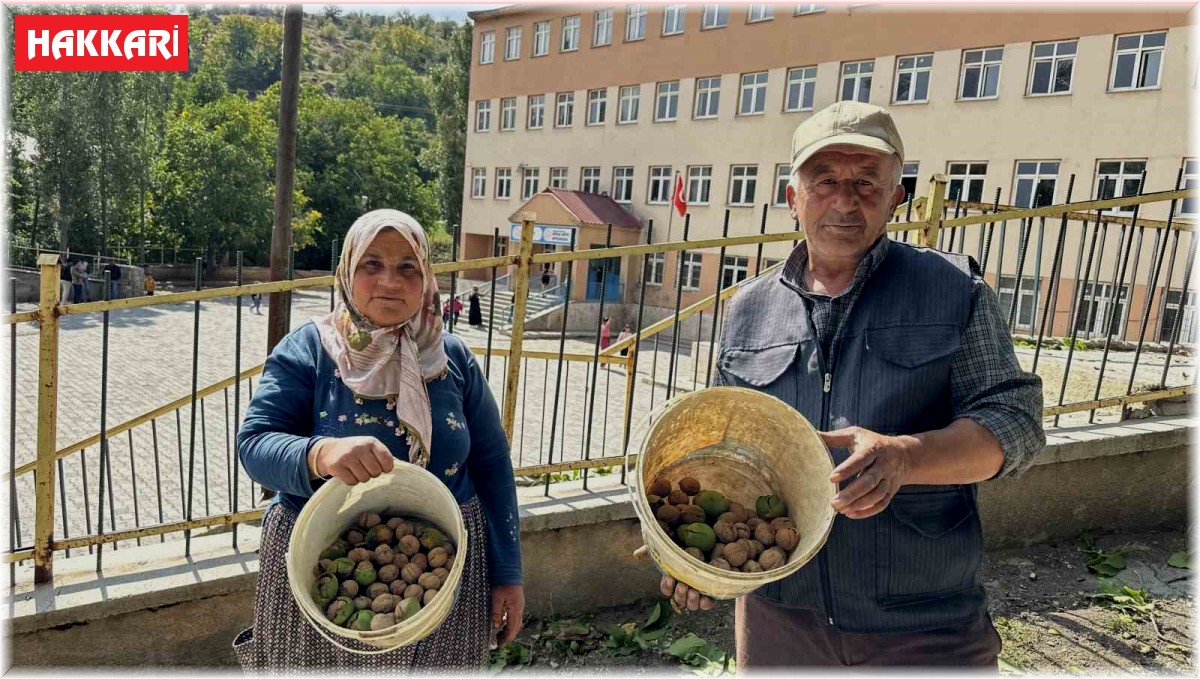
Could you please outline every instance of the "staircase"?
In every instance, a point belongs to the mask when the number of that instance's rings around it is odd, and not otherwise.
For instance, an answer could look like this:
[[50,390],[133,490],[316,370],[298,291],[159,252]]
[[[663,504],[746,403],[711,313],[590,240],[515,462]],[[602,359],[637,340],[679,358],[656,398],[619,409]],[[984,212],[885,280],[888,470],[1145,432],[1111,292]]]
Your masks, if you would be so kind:
[[[509,277],[505,276],[496,280],[496,285],[493,316],[495,320],[495,329],[503,331],[508,330],[512,324],[512,313],[514,306],[514,293],[508,289]],[[563,305],[563,301],[561,297],[562,291],[558,286],[544,291],[530,291],[526,306],[525,320],[527,320],[550,309]],[[489,311],[492,307],[492,293],[490,283],[479,285],[480,304],[485,328],[489,322]],[[469,308],[469,291],[459,294],[464,310],[459,322],[466,324]]]

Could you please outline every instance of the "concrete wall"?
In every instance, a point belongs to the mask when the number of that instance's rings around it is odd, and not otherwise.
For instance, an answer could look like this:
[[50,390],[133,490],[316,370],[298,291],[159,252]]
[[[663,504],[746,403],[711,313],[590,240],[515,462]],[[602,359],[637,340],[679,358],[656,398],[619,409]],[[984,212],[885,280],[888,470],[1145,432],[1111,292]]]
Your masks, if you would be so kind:
[[[12,290],[16,303],[38,303],[40,293],[40,274],[35,270],[27,269],[5,268],[5,278],[16,278],[16,284]],[[122,298],[144,294],[143,270],[138,267],[121,265],[122,276],[118,283],[118,296]],[[90,279],[89,283],[90,301],[96,301],[102,299],[103,272],[90,268],[89,273]],[[67,304],[71,301],[69,297],[62,302]]]
[[[232,666],[235,661],[229,644],[238,631],[250,625],[258,563],[253,551],[258,531],[248,526],[241,532],[241,551],[230,551],[228,534],[194,538],[192,558],[184,558],[178,542],[106,554],[104,577],[96,578],[94,557],[82,556],[56,564],[56,589],[19,590],[11,629],[14,666]],[[981,484],[980,509],[989,547],[1074,538],[1084,529],[1102,532],[1184,526],[1188,519],[1188,436],[1193,425],[1188,418],[1161,418],[1057,433],[1032,469],[1021,477]],[[527,613],[536,616],[569,614],[612,605],[632,603],[655,596],[658,574],[654,565],[632,559],[632,551],[641,543],[638,522],[616,475],[592,479],[588,493],[577,483],[554,484],[551,498],[543,497],[541,487],[520,488]],[[21,565],[17,581],[28,580],[29,565]]]

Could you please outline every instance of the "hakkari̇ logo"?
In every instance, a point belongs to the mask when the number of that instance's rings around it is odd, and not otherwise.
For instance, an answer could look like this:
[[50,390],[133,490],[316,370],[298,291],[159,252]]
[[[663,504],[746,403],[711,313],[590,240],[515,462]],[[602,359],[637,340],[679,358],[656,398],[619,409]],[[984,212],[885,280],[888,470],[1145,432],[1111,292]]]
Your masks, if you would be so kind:
[[188,63],[187,38],[188,17],[184,15],[17,15],[15,19],[14,67],[19,71],[186,71]]

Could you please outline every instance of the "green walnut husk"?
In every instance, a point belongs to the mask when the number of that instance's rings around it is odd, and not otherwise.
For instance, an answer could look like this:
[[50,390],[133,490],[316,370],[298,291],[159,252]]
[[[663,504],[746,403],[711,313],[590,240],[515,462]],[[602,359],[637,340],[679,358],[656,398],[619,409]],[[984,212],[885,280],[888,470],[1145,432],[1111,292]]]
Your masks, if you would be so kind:
[[398,619],[403,620],[409,619],[418,613],[421,608],[421,604],[419,598],[415,597],[405,598],[397,607],[396,614]]
[[755,508],[759,517],[765,521],[769,521],[787,514],[787,505],[783,499],[774,495],[768,496],[761,496],[757,498]]
[[378,577],[373,564],[369,561],[364,561],[359,563],[355,569],[353,575],[354,579],[361,587],[365,588],[374,583]]
[[721,515],[729,510],[730,502],[722,495],[719,492],[710,490],[702,490],[695,497],[694,504],[700,507],[704,510],[707,522],[711,524],[716,522]]
[[371,335],[367,332],[363,330],[359,330],[350,334],[348,338],[350,344],[353,349],[357,351],[361,351],[371,344],[372,340]]
[[347,626],[350,629],[360,631],[369,631],[371,628],[371,621],[374,615],[373,611],[367,610],[360,610],[355,613],[351,617]]
[[319,559],[324,559],[333,560],[346,556],[350,548],[349,544],[346,541],[339,539],[328,546],[320,555]]
[[694,523],[683,526],[680,530],[680,536],[687,547],[693,547],[705,552],[711,551],[716,541],[716,537],[715,533],[711,527],[702,523]]
[[368,531],[366,535],[367,548],[373,550],[382,544],[388,544],[392,541],[393,531],[383,524],[377,524]]
[[344,597],[338,597],[325,609],[326,616],[334,625],[343,626],[348,621],[355,611],[355,607],[351,599]]
[[337,577],[342,579],[350,577],[355,568],[355,562],[350,559],[345,557],[341,557],[333,561],[331,565],[330,572]]
[[315,603],[319,606],[323,608],[329,604],[336,598],[339,587],[337,578],[331,575],[324,575],[317,579],[313,584],[311,590],[311,595]]
[[419,540],[422,547],[427,550],[431,550],[435,548],[443,546],[447,541],[446,536],[438,529],[431,527],[426,527],[421,530]]

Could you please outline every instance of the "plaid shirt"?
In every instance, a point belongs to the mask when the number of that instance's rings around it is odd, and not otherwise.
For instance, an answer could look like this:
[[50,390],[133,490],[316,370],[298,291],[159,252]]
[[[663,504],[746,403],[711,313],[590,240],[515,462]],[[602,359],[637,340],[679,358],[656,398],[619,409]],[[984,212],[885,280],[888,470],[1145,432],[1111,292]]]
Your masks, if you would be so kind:
[[[971,314],[951,366],[951,398],[955,418],[968,418],[987,428],[1000,442],[1006,460],[996,477],[1021,474],[1045,445],[1042,417],[1043,399],[1041,377],[1023,372],[1016,358],[1006,320],[995,293],[978,274],[972,273],[973,288]],[[875,271],[886,256],[890,240],[882,236],[861,260],[849,289],[835,297],[814,293],[807,289],[804,275],[808,261],[807,242],[802,241],[788,258],[781,274],[781,281],[802,296],[827,364],[834,341],[841,333],[867,278]]]

